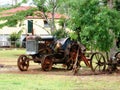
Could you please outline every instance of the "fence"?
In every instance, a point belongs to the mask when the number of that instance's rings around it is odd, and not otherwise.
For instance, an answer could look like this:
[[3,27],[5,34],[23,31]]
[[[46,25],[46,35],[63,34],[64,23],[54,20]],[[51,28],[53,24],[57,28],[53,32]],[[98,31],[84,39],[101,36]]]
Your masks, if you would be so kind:
[[5,47],[10,48],[14,48],[25,47],[26,42],[24,41],[0,41],[0,48]]

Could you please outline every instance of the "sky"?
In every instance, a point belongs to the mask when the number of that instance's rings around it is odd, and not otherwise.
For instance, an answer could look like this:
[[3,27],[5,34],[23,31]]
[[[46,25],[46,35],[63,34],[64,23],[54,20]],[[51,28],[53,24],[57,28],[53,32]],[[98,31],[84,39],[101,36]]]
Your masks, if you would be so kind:
[[5,5],[3,4],[11,3],[10,0],[0,0],[0,5]]
[[[7,4],[11,5],[15,3],[16,2],[12,2],[15,0],[0,0],[0,5],[7,5]],[[21,5],[24,6],[28,6],[32,5],[32,0],[28,0],[27,3]],[[18,0],[16,1],[21,2],[23,0]]]
[[[12,1],[14,0],[0,0],[0,5],[11,4],[12,4]],[[18,0],[18,2],[22,1],[23,0]]]

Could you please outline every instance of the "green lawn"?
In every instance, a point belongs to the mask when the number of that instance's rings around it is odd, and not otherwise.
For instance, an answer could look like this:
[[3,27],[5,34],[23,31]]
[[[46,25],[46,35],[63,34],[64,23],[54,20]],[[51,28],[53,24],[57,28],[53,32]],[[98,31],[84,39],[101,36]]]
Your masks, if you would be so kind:
[[0,77],[0,89],[3,90],[120,90],[120,77],[115,77],[114,75],[112,76],[71,76],[55,75],[45,75],[35,74],[37,75],[33,74],[1,74]]
[[[116,74],[106,75],[97,75],[77,76],[64,74],[64,75],[55,74],[54,73],[55,72],[57,73],[57,71],[54,71],[49,72],[53,74],[46,73],[41,71],[41,73],[34,74],[34,69],[32,72],[33,74],[26,74],[19,71],[18,71],[14,73],[13,72],[5,73],[0,71],[0,90],[120,90],[120,76]],[[0,65],[1,63],[1,59],[3,62],[3,59],[6,60],[6,64],[9,64],[8,61],[10,60],[11,63],[10,64],[14,64],[11,61],[15,61],[15,65],[16,64],[16,60],[20,54],[25,54],[26,51],[23,49],[14,49],[10,50],[0,50]],[[83,72],[78,71],[81,73]],[[84,70],[86,69],[84,68],[83,68]],[[60,73],[59,71],[58,72],[59,73]]]
[[7,59],[5,58],[9,59],[8,58],[12,59],[16,59],[19,55],[27,53],[26,52],[26,50],[24,49],[0,49],[0,58],[4,58]]
[[18,57],[20,56],[18,55],[25,54],[26,54],[26,50],[24,49],[0,49],[0,64],[7,65],[16,65]]

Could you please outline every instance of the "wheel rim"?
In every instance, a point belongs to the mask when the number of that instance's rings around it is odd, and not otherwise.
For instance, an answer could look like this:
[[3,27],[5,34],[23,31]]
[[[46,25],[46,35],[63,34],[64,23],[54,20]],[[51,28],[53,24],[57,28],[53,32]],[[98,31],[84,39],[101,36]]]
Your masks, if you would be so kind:
[[22,71],[27,71],[29,66],[29,62],[27,56],[23,55],[21,55],[18,59],[18,68]]
[[106,62],[104,56],[100,53],[94,53],[91,58],[91,63],[90,61],[91,67],[91,68],[94,72],[98,72],[97,71],[101,72],[105,71],[106,66]]
[[50,71],[52,68],[53,62],[51,57],[46,57],[43,61],[42,65],[42,69],[45,71]]

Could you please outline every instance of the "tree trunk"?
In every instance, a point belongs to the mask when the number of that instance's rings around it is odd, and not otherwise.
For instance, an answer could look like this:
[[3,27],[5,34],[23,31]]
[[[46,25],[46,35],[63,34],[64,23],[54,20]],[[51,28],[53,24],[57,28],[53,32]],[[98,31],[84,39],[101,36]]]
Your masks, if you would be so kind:
[[108,6],[111,10],[113,7],[113,0],[108,0]]
[[[116,39],[114,39],[113,44],[113,46],[110,50],[109,55],[108,53],[109,57],[109,60],[113,57],[116,51]],[[113,0],[108,0],[107,4],[108,2],[108,6],[111,10],[113,7]],[[113,35],[112,31],[111,32]]]
[[117,52],[116,40],[115,38],[113,42],[113,46],[110,50],[109,55],[109,60],[113,58],[111,57],[114,57]]
[[[113,57],[114,57],[117,51],[116,40],[114,37],[113,44],[113,45],[111,49],[110,48],[109,57],[107,58],[110,58],[106,61],[108,61],[108,66],[107,70],[111,73],[117,71],[117,67],[115,62],[114,64],[115,61]],[[113,7],[113,0],[108,0],[108,5],[111,10]],[[115,36],[113,32],[111,30],[111,34],[113,34]]]
[[55,10],[57,6],[57,2],[58,1],[54,0],[52,2],[53,5],[52,10],[52,23],[51,27],[52,25],[51,32],[54,32],[55,30],[55,19],[54,21],[55,14]]
[[54,13],[54,9],[53,7],[52,14],[52,26],[51,31],[53,32],[55,29],[55,24],[54,17],[55,11]]
[[15,0],[15,5],[17,5],[17,0]]

